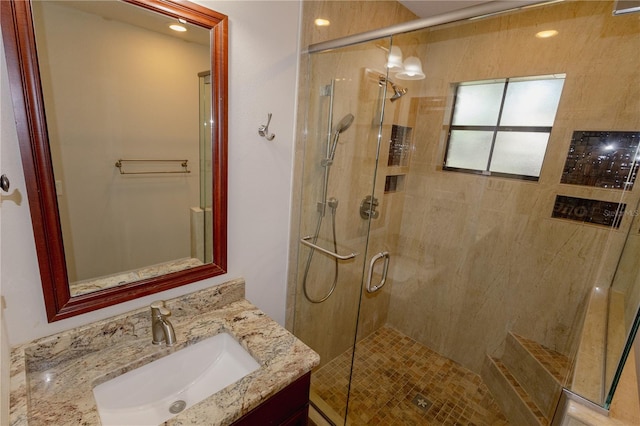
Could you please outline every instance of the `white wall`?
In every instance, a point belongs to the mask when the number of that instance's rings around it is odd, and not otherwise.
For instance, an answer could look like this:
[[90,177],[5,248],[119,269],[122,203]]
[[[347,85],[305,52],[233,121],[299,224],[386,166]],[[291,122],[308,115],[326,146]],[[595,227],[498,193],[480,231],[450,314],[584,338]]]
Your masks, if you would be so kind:
[[[10,354],[9,345],[6,327],[6,322],[4,318],[4,299],[0,298],[0,425],[9,424],[9,388],[10,366]],[[4,140],[5,135],[11,137],[11,130],[9,126],[4,126],[4,119],[0,121],[2,124],[0,136],[0,140]],[[0,87],[4,86],[6,82],[6,67],[3,61],[0,61],[0,68],[4,74],[2,76],[2,80],[0,80]],[[0,191],[0,220],[2,215],[2,204],[4,200],[4,195],[10,195]],[[9,105],[8,99],[0,97],[1,106]],[[0,160],[2,160],[8,156],[4,155],[4,149],[0,149]],[[5,170],[5,165],[3,161],[0,161],[0,173]],[[0,222],[0,241],[2,241],[1,236],[2,231],[1,220]],[[2,275],[2,262],[0,262],[0,278]],[[0,243],[0,259],[2,256],[2,246]],[[0,148],[5,148],[3,143]],[[10,204],[9,200],[6,204]],[[1,288],[1,280],[0,282],[0,290]]]
[[[24,196],[21,206],[3,204],[1,273],[0,292],[8,302],[5,314],[10,344],[14,345],[138,308],[160,298],[170,298],[221,283],[232,278],[245,277],[247,298],[280,323],[284,325],[286,274],[290,209],[298,40],[300,2],[296,1],[210,1],[198,0],[194,2],[229,16],[229,91],[228,274],[51,324],[47,323],[22,170],[20,162],[13,113],[5,99],[10,96],[7,85],[6,66],[2,64],[1,81],[2,112],[0,122],[2,129],[3,163],[8,163],[7,172],[14,185]],[[266,121],[268,111],[274,114],[269,129],[277,135],[271,143],[258,136],[257,128]]]

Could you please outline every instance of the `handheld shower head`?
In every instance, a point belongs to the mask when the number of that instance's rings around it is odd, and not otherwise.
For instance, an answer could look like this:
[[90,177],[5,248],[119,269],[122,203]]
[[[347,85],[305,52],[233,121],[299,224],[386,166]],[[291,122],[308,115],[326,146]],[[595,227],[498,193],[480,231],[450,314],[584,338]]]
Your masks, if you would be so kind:
[[333,141],[328,158],[329,162],[332,162],[334,158],[337,145],[340,134],[345,131],[350,127],[354,120],[354,114],[348,113],[334,126],[333,131]]
[[355,118],[353,114],[350,113],[346,115],[334,126],[333,131],[334,134],[343,132],[349,128],[353,122]]

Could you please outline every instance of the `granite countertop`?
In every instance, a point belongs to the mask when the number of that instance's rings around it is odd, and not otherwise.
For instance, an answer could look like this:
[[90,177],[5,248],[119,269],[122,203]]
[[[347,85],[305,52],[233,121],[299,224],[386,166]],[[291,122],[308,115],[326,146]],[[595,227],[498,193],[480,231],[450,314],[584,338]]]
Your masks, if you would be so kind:
[[165,302],[172,313],[170,319],[176,332],[177,342],[173,347],[151,345],[150,310],[145,308],[31,342],[13,349],[11,360],[11,386],[10,417],[11,425],[99,425],[100,421],[92,391],[93,387],[116,376],[221,332],[229,332],[258,362],[261,368],[167,421],[165,425],[228,425],[250,411],[319,364],[319,356],[294,336],[244,298],[244,281],[239,279]]

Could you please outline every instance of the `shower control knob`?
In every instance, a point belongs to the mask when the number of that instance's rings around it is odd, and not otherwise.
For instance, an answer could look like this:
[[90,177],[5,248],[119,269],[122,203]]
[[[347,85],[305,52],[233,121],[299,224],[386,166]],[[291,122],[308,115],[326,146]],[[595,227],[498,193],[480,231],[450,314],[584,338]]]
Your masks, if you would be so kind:
[[379,213],[376,209],[379,204],[378,198],[368,195],[362,202],[360,208],[360,215],[362,219],[378,219]]

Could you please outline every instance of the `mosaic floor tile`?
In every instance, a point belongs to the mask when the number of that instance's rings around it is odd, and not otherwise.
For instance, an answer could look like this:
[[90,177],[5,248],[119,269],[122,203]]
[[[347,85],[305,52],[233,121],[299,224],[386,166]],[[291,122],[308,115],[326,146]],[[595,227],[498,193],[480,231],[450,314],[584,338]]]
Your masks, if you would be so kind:
[[[354,426],[361,425],[456,425],[499,426],[509,424],[479,376],[395,330],[389,327],[383,327],[357,344],[350,399],[348,408],[350,424]],[[330,361],[312,375],[312,390],[337,413],[344,417],[346,410],[346,399],[349,388],[348,378],[353,352],[349,350]],[[417,398],[426,402],[421,406],[416,403]]]

